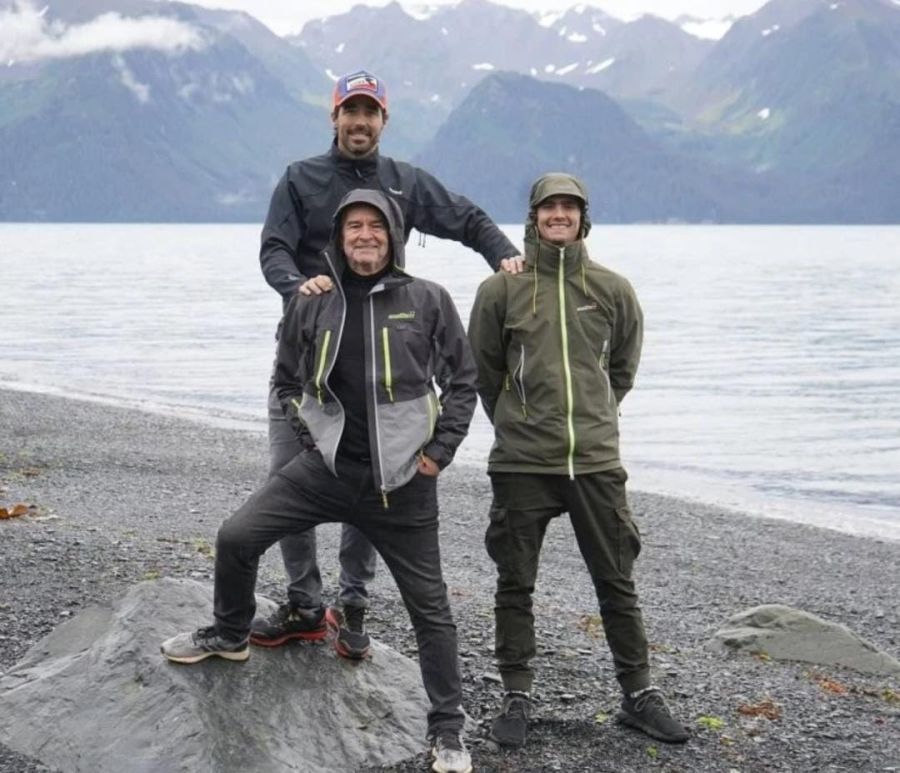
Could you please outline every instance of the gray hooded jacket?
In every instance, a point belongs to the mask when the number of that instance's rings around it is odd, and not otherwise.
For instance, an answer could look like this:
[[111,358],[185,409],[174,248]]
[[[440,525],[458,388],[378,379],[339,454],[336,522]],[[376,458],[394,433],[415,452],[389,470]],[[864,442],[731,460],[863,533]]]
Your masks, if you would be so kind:
[[346,264],[340,245],[341,212],[353,204],[367,204],[379,210],[387,221],[391,250],[391,268],[371,290],[364,308],[365,363],[366,401],[373,470],[376,484],[384,495],[408,482],[416,473],[417,457],[424,452],[442,468],[449,464],[468,429],[476,404],[475,366],[462,323],[447,290],[437,284],[404,273],[404,224],[398,205],[379,191],[358,189],[345,195],[334,216],[331,243],[322,256],[337,290],[318,296],[295,295],[286,310],[276,362],[275,387],[286,415],[304,446],[318,448],[330,470],[336,474],[335,459],[344,428],[344,408],[328,386],[344,327],[346,302],[340,281]]

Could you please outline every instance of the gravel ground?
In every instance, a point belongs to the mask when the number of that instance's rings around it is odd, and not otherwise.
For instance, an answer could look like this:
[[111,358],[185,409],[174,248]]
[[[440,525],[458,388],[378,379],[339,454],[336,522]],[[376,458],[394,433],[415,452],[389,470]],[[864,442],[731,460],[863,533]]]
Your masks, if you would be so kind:
[[[442,476],[441,501],[444,567],[459,630],[466,708],[475,723],[469,736],[476,772],[506,773],[614,771],[900,771],[900,680],[868,677],[840,669],[781,663],[711,651],[706,642],[729,615],[760,603],[785,603],[845,624],[893,656],[900,657],[900,612],[896,603],[900,545],[742,514],[660,496],[632,493],[632,504],[645,541],[637,572],[657,684],[668,694],[673,711],[690,726],[695,736],[684,747],[668,747],[613,722],[618,696],[592,590],[566,519],[559,519],[548,533],[535,600],[539,645],[536,718],[526,748],[516,754],[493,751],[482,738],[501,693],[492,659],[492,567],[481,544],[490,488],[482,470],[455,464]],[[211,550],[217,526],[263,480],[267,450],[264,436],[85,402],[0,389],[0,505],[23,502],[34,506],[30,515],[0,522],[0,669],[8,669],[39,639],[85,606],[115,598],[137,581],[158,576],[212,578]],[[414,657],[413,635],[391,579],[382,569],[372,588],[371,632],[381,640]],[[335,590],[337,527],[320,529],[320,554],[327,591]],[[278,599],[283,578],[275,550],[263,560],[259,591]],[[36,773],[48,769],[0,745],[0,773]],[[428,769],[426,754],[383,771],[403,773]]]

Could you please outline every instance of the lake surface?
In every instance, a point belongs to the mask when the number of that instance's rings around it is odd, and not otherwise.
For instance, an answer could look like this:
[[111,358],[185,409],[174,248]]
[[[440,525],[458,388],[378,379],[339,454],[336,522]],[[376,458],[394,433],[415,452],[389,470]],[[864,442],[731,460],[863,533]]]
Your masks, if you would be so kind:
[[[589,241],[592,258],[628,276],[637,291],[646,316],[645,347],[636,387],[623,404],[622,449],[633,487],[891,539],[900,538],[900,227],[595,226]],[[0,385],[94,399],[265,431],[265,401],[281,301],[258,272],[258,225],[0,224]],[[456,244],[431,238],[421,248],[414,235],[408,247],[408,270],[446,285],[466,318],[478,283],[489,272],[481,257]],[[481,409],[457,459],[483,465],[492,439]],[[507,227],[511,239],[521,242],[521,227]]]

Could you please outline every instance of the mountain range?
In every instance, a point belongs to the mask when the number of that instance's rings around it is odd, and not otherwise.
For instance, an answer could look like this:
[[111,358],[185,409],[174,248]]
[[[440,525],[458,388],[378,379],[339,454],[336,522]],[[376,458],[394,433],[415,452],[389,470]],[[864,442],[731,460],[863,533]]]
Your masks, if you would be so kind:
[[[49,0],[42,11],[21,2],[0,0],[0,111],[0,220],[260,221],[272,187],[289,161],[326,150],[332,136],[328,116],[331,85],[336,74],[366,66],[388,83],[391,116],[382,143],[383,152],[415,161],[504,221],[519,222],[527,188],[537,174],[555,168],[583,176],[593,194],[596,220],[611,222],[900,222],[900,5],[894,0],[773,0],[713,41],[690,36],[679,25],[650,15],[627,23],[583,4],[561,14],[539,16],[481,0],[440,7],[426,18],[411,16],[397,2],[378,9],[359,5],[348,13],[308,23],[297,37],[282,39],[246,13],[210,10],[184,3],[143,0]],[[4,14],[31,32],[29,46],[3,36]]]

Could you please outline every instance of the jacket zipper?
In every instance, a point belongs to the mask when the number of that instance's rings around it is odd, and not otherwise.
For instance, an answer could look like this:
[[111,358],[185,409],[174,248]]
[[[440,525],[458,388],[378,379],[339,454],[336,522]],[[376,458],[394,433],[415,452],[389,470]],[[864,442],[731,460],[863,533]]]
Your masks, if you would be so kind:
[[606,384],[608,397],[608,404],[612,404],[612,392],[611,383],[607,367],[604,366],[604,362],[608,357],[609,339],[605,339],[603,343],[599,363],[600,371],[604,378]]
[[322,349],[320,353],[319,360],[316,372],[315,383],[317,398],[320,405],[323,403],[322,388],[322,382],[328,355],[331,336],[331,330],[326,330],[323,341]]
[[393,404],[394,398],[392,387],[392,372],[389,343],[389,330],[386,326],[382,328],[382,344],[384,364],[385,373],[384,374],[384,386],[389,398]]
[[[382,449],[377,396],[377,388],[378,380],[373,373],[373,378],[370,379],[372,404],[371,410],[374,417],[375,443],[379,476],[379,481],[384,509],[387,509],[389,505],[384,481],[385,477],[381,449]],[[371,360],[373,368],[377,368],[377,351],[376,330],[374,314],[374,297],[370,294],[368,298],[370,317],[370,332]]]
[[520,357],[513,375],[513,380],[516,386],[516,390],[520,400],[523,417],[527,418],[527,403],[524,379],[525,357],[525,348],[523,343],[520,350]]
[[566,314],[565,281],[565,247],[559,247],[560,255],[558,275],[558,290],[563,367],[566,390],[566,419],[568,438],[567,465],[570,479],[574,480],[574,463],[575,437],[573,417],[573,394],[571,368],[570,366]]

